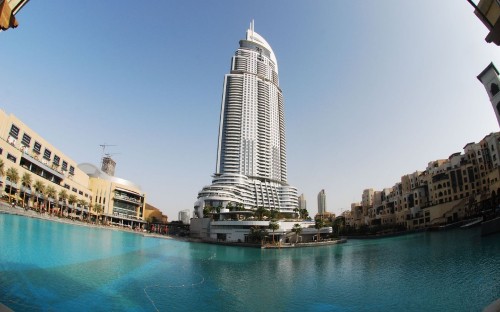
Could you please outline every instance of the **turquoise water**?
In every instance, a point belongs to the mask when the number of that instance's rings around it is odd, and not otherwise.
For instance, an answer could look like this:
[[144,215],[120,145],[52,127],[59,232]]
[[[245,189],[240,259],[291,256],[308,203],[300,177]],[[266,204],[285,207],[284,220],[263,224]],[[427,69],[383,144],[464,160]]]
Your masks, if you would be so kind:
[[16,311],[203,311],[463,311],[479,311],[500,296],[500,234],[481,238],[478,229],[458,230],[434,233],[421,233],[400,237],[372,240],[350,240],[346,244],[313,248],[270,250],[230,247],[143,237],[139,235],[110,230],[89,228],[11,215],[0,214],[0,302]]

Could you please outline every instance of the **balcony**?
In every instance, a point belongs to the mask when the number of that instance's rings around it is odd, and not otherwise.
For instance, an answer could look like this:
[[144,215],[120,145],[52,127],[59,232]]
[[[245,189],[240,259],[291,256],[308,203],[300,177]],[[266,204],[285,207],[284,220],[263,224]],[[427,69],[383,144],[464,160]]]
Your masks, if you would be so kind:
[[53,169],[47,165],[37,159],[26,153],[23,153],[21,157],[21,159],[24,159],[29,162],[37,166],[51,174],[57,177],[62,180],[64,180],[65,176],[61,173]]

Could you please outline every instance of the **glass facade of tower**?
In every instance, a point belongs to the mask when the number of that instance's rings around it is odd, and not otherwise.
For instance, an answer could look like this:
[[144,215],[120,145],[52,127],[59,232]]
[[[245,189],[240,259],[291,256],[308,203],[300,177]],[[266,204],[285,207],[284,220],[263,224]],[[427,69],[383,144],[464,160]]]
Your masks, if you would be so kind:
[[266,40],[254,31],[252,23],[246,34],[246,39],[239,41],[240,47],[232,58],[230,73],[225,75],[220,118],[216,170],[212,185],[205,187],[199,194],[195,207],[214,206],[224,207],[229,204],[250,209],[261,206],[283,212],[292,212],[298,206],[296,189],[287,184],[286,149],[284,117],[284,101],[278,78],[278,66],[274,52]]

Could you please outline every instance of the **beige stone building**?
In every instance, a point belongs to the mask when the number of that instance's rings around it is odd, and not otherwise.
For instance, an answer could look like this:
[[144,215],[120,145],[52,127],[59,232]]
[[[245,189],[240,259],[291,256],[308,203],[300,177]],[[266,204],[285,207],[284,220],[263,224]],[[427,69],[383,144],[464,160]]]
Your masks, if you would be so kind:
[[429,162],[424,172],[417,171],[401,177],[401,181],[395,184],[392,188],[381,191],[376,191],[369,189],[363,191],[361,205],[352,204],[349,219],[345,221],[347,225],[358,228],[364,224],[371,226],[389,225],[403,226],[409,229],[413,229],[449,223],[460,220],[477,212],[479,204],[489,200],[495,200],[491,203],[499,204],[497,198],[500,191],[500,132],[488,134],[478,143],[469,143],[464,146],[464,153],[454,153],[447,159],[442,159]]
[[[86,205],[61,203],[63,206],[67,205],[71,208],[87,211],[93,194],[89,188],[89,176],[79,169],[75,161],[47,141],[13,115],[8,115],[0,109],[0,156],[4,164],[4,172],[8,172],[9,168],[14,168],[18,173],[19,178],[17,182],[11,181],[4,175],[1,180],[4,200],[11,191],[19,204],[23,204],[23,198],[30,205],[44,203],[45,194],[34,188],[36,181],[41,182],[46,188],[51,187],[55,189],[56,195],[46,200],[51,209],[58,206],[58,195],[63,189],[70,195],[75,195],[78,199],[87,203]],[[23,185],[22,178],[24,174],[29,174],[32,181],[32,186]]]
[[[89,163],[77,165],[74,160],[50,143],[12,114],[8,115],[0,109],[0,157],[4,164],[4,175],[0,180],[3,198],[10,201],[15,200],[18,204],[39,207],[46,204],[48,208],[60,209],[81,216],[92,214],[97,215],[105,222],[127,226],[136,226],[144,223],[144,210],[146,202],[145,194],[139,186],[130,181],[113,176],[114,170],[114,162],[110,159],[103,168],[106,172]],[[7,176],[8,168],[14,168],[18,174],[18,181],[11,181]],[[74,195],[75,201],[63,200],[60,195],[62,190],[69,196]],[[22,178],[26,174],[31,177],[31,185],[24,184]],[[43,191],[34,187],[37,182],[43,184]],[[51,196],[47,192],[50,187],[56,191]],[[103,207],[101,212],[96,211],[96,207]]]

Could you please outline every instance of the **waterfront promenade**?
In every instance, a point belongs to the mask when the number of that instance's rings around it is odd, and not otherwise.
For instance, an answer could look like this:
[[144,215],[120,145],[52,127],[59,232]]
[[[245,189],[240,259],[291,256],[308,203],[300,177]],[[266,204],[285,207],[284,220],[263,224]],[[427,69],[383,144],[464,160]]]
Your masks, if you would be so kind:
[[12,207],[12,206],[3,201],[0,201],[0,214],[4,213],[9,214],[22,216],[50,221],[68,224],[79,226],[105,229],[122,231],[136,234],[140,235],[167,239],[172,238],[167,235],[163,235],[155,233],[151,233],[143,230],[133,230],[128,227],[112,225],[105,225],[93,223],[88,221],[77,218],[72,219],[64,216],[60,217],[55,215],[51,215],[47,212],[43,213],[40,213],[30,209],[26,210],[19,206]]

